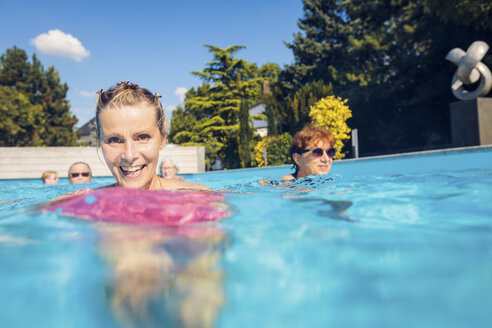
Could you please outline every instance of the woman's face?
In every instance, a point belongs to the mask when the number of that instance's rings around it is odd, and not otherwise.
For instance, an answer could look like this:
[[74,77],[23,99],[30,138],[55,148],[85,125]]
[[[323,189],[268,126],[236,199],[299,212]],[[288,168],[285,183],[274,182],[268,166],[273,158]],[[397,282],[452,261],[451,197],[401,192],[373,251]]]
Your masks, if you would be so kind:
[[69,177],[69,183],[72,184],[76,184],[90,182],[92,179],[89,167],[85,164],[81,163],[77,163],[79,164],[75,164],[70,168]]
[[49,185],[54,185],[58,184],[58,178],[56,174],[52,173],[45,179],[44,184]]
[[[321,175],[328,174],[331,168],[333,158],[327,155],[326,151],[323,151],[322,157],[315,157],[311,151],[300,154],[295,153],[293,156],[294,160],[298,167],[298,171],[297,178],[301,178],[310,175]],[[308,145],[307,149],[322,148],[320,149],[326,150],[334,146],[327,141],[320,140],[316,143],[312,143]]]
[[124,106],[115,108],[105,109],[99,115],[101,142],[101,147],[107,164],[119,186],[131,188],[154,189],[159,179],[156,173],[156,169],[158,162],[159,150],[163,148],[165,144],[165,136],[162,136],[160,131],[155,122],[155,110],[147,106],[140,105],[138,106]]
[[176,173],[177,173],[174,165],[172,162],[164,161],[161,168],[161,171],[163,178],[168,179],[173,179],[176,177]]

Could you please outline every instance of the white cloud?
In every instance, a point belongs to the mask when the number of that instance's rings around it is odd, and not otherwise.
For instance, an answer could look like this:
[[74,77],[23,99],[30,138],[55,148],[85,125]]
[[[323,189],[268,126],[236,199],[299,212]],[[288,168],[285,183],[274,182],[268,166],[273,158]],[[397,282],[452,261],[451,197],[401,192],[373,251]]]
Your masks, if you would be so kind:
[[67,34],[59,30],[51,30],[45,33],[39,35],[35,38],[31,39],[30,43],[35,46],[38,51],[45,54],[63,57],[68,57],[73,59],[78,62],[90,55],[89,51],[85,49],[81,42],[76,38],[70,34]]
[[183,103],[185,98],[185,95],[188,90],[184,87],[179,87],[174,91],[174,95],[178,96],[180,100],[181,103]]
[[79,95],[83,97],[90,98],[94,97],[96,94],[96,92],[93,92],[82,90],[79,93]]

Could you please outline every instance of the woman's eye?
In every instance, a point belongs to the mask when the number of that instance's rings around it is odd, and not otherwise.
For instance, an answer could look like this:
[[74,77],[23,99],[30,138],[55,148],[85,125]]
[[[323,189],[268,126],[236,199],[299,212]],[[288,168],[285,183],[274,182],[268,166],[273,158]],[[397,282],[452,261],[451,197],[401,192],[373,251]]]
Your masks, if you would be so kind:
[[145,141],[150,139],[150,136],[146,134],[142,134],[144,135],[139,135],[138,139],[142,141]]
[[120,139],[116,137],[110,137],[107,142],[110,143],[120,143]]

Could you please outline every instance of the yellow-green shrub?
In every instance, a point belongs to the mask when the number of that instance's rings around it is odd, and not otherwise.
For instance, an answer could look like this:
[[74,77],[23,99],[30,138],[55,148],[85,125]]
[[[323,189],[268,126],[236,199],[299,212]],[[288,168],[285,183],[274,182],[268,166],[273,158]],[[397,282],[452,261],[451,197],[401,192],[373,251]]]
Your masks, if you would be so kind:
[[258,142],[255,147],[255,159],[258,167],[261,167],[265,165],[263,155],[263,149],[266,145],[266,140],[263,139],[263,140],[258,141]]
[[330,131],[335,136],[336,140],[335,147],[338,151],[334,159],[340,159],[346,156],[342,151],[344,140],[350,139],[350,134],[351,130],[348,126],[346,122],[352,116],[352,112],[346,104],[348,100],[333,96],[328,96],[318,101],[315,105],[311,106],[309,115],[313,124],[324,128]]

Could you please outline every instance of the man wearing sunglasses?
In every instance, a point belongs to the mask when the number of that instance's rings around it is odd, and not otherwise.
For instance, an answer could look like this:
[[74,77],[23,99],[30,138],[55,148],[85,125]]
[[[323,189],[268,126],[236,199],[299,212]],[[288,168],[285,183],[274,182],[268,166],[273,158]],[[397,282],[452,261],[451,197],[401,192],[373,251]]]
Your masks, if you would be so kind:
[[298,178],[302,178],[311,175],[324,175],[329,173],[336,151],[333,147],[335,143],[335,139],[332,133],[319,127],[308,125],[296,134],[293,138],[289,152],[293,162],[293,167],[296,171],[292,174],[289,174],[281,178],[281,180],[290,180]]
[[90,182],[92,179],[92,175],[91,170],[88,164],[84,162],[76,162],[70,166],[68,174],[70,184],[76,184]]

